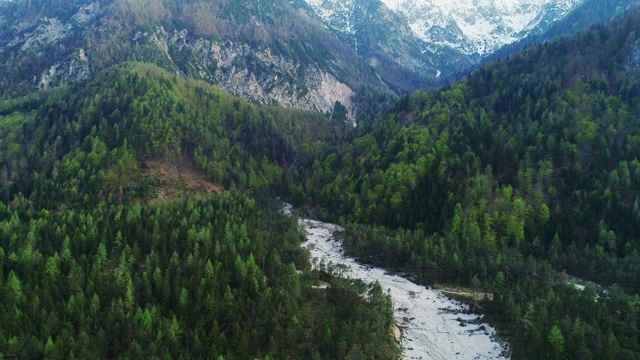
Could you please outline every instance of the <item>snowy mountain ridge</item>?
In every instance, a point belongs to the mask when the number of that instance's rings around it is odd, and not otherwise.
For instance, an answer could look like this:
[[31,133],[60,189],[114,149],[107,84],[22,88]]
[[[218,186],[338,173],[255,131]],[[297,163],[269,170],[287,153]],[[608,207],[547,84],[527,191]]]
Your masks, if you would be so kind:
[[[550,24],[562,18],[584,0],[476,0],[472,1],[430,0],[380,0],[384,5],[406,23],[415,37],[423,42],[424,50],[439,53],[444,49],[454,50],[471,57],[483,57],[505,45],[519,40],[532,33],[544,31]],[[304,0],[328,26],[344,34],[353,34],[358,24],[353,21],[356,0]]]

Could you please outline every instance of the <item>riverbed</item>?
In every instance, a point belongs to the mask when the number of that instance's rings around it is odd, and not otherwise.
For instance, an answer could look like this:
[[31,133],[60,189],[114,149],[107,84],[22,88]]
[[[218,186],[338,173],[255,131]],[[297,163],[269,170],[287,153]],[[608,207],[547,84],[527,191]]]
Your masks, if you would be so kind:
[[306,232],[307,241],[302,245],[311,252],[313,266],[323,263],[330,268],[338,269],[334,272],[343,277],[360,279],[368,283],[378,281],[383,289],[392,296],[396,325],[401,331],[401,344],[403,348],[403,359],[431,359],[438,360],[461,359],[508,359],[508,350],[495,336],[495,329],[483,320],[481,315],[470,313],[468,306],[458,301],[449,298],[437,289],[416,284],[400,276],[388,273],[384,269],[363,264],[345,256],[340,235],[344,231],[338,225],[300,218],[300,223]]

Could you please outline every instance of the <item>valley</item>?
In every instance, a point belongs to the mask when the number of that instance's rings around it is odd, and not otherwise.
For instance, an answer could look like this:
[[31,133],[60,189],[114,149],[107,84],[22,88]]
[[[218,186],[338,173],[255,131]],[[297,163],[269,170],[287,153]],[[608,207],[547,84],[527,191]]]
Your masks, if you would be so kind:
[[[0,358],[245,359],[397,359],[402,358],[637,359],[640,351],[640,76],[639,68],[640,12],[637,0],[477,1],[472,4],[435,1],[340,1],[68,0],[13,0],[0,3]],[[282,213],[283,200],[297,209],[295,218]],[[511,47],[497,49],[505,38]],[[469,305],[447,298],[445,292]]]

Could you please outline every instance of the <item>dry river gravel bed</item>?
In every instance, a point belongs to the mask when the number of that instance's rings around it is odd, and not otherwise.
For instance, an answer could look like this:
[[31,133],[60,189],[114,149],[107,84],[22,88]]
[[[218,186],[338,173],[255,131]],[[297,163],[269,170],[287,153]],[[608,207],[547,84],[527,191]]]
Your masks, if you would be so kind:
[[306,232],[307,241],[302,245],[311,252],[314,266],[323,262],[326,266],[339,269],[339,275],[347,278],[360,279],[368,283],[378,282],[384,290],[389,292],[393,300],[394,314],[397,326],[401,331],[401,342],[403,349],[403,359],[508,359],[508,351],[502,343],[496,340],[494,328],[483,321],[481,316],[471,313],[465,304],[447,297],[439,290],[416,284],[400,276],[387,273],[384,269],[361,264],[351,258],[345,257],[340,236],[343,230],[339,225],[304,219],[299,219]]

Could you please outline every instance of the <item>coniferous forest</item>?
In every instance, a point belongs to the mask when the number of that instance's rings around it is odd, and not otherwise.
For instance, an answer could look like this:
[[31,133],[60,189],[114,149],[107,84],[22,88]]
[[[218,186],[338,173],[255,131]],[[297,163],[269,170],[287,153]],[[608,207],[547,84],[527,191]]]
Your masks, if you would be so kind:
[[[353,133],[348,144],[316,161],[306,173],[306,188],[320,206],[320,215],[347,224],[346,248],[357,258],[406,273],[426,283],[454,284],[492,295],[477,304],[502,327],[510,340],[514,357],[535,358],[638,358],[640,354],[640,241],[640,93],[637,51],[640,11],[629,12],[612,25],[597,27],[572,39],[561,39],[528,49],[519,55],[489,64],[457,83],[441,90],[409,94],[376,120],[366,123]],[[590,280],[583,292],[571,284],[582,280],[576,277]]]
[[[272,358],[395,358],[400,349],[389,333],[393,322],[389,297],[378,287],[352,281],[321,277],[331,285],[325,290],[317,287],[319,274],[310,271],[309,255],[300,247],[303,238],[294,219],[281,213],[281,204],[268,196],[289,168],[317,152],[331,125],[322,115],[277,108],[261,108],[221,92],[210,85],[174,76],[152,65],[127,64],[106,72],[92,82],[2,103],[2,201],[0,219],[0,271],[1,287],[0,352],[7,358],[203,358],[223,359]],[[208,195],[209,191],[179,191],[195,169],[224,194]],[[150,172],[145,159],[157,159],[163,169],[180,174],[176,185],[160,173]],[[159,199],[158,193],[170,187],[189,198]]]
[[91,79],[0,102],[0,359],[34,358],[395,359],[401,352],[391,333],[393,318],[390,297],[379,286],[346,280],[310,268],[309,254],[300,247],[304,237],[295,219],[282,214],[279,195],[315,217],[345,225],[345,250],[360,260],[400,272],[420,282],[468,289],[483,296],[467,298],[476,310],[485,314],[509,343],[513,358],[566,359],[640,359],[640,8],[572,38],[560,38],[487,65],[448,87],[409,94],[382,110],[380,93],[359,94],[363,109],[357,129],[344,123],[345,114],[327,114],[255,104],[232,96],[213,86],[147,63],[124,63],[107,68]]

